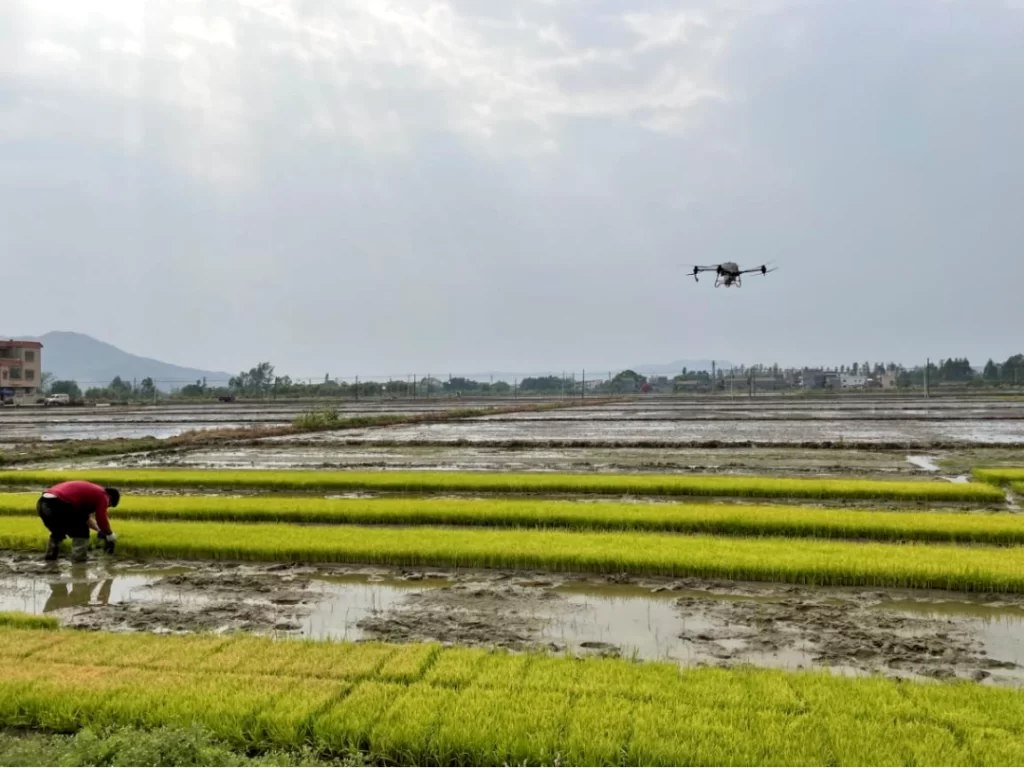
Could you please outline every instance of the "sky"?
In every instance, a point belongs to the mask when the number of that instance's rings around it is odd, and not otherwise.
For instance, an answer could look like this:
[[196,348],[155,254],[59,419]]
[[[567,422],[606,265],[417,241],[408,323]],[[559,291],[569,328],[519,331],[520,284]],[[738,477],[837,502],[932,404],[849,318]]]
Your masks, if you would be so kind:
[[[233,372],[267,359],[294,376],[603,368],[694,358],[805,365],[968,356],[976,364],[1022,351],[1024,256],[1024,0],[523,0],[519,2],[372,0],[5,0],[0,6],[0,254],[4,329],[26,334],[71,329],[167,362]],[[772,259],[779,270],[730,290],[688,277],[686,264],[731,261],[753,267]]]

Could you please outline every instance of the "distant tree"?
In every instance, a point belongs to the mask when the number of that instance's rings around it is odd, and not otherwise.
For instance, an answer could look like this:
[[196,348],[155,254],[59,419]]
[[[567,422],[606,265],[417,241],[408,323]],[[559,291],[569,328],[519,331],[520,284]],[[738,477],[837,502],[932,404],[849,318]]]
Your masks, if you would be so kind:
[[71,400],[78,400],[82,398],[82,392],[77,382],[73,380],[55,380],[49,387],[49,394],[67,394]]
[[985,366],[983,373],[983,379],[987,382],[997,382],[1000,377],[1000,370],[993,360],[989,359]]
[[252,395],[262,395],[267,393],[273,385],[275,379],[274,374],[274,366],[268,362],[260,362],[258,365],[249,370],[231,378],[228,385],[229,389],[240,393]]
[[1024,355],[1018,354],[1010,357],[1005,361],[1001,367],[1001,377],[1004,382],[1015,384],[1020,384],[1024,383]]
[[39,391],[44,394],[48,394],[50,385],[51,385],[54,379],[54,374],[47,372],[43,372],[40,374],[39,387]]
[[122,380],[120,376],[116,376],[111,382],[107,389],[113,399],[127,399],[133,392],[133,385]]
[[526,392],[560,392],[566,383],[560,376],[546,376],[544,377],[525,377],[519,384],[519,390]]
[[145,377],[140,383],[138,392],[139,396],[147,399],[151,399],[155,397],[157,393],[157,389],[153,380],[151,377]]

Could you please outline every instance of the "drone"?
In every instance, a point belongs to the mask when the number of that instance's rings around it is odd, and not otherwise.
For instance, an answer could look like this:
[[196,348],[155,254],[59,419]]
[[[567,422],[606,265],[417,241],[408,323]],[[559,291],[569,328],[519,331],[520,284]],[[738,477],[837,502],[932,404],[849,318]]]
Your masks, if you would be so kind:
[[758,274],[765,275],[778,269],[764,265],[751,269],[741,270],[735,262],[725,262],[720,264],[704,266],[698,265],[687,265],[692,267],[692,272],[695,282],[699,282],[698,275],[702,272],[712,272],[716,273],[715,287],[741,287],[742,283],[741,276],[745,274]]

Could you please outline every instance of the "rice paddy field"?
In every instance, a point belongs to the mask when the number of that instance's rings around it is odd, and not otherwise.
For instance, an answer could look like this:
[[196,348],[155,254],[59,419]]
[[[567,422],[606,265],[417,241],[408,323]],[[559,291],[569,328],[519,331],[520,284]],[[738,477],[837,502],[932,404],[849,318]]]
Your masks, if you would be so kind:
[[[442,424],[364,428],[115,456],[7,464],[0,480],[0,729],[38,734],[199,726],[232,749],[255,755],[304,750],[327,762],[442,765],[1019,764],[1024,755],[1024,528],[1017,499],[1024,490],[1024,448],[993,436],[1024,421],[1021,400],[863,397],[642,400],[462,419]],[[46,532],[34,511],[41,490],[72,477],[120,487],[124,497],[111,516],[119,540],[113,556],[94,548],[86,564],[42,561]],[[188,406],[189,421],[279,417],[247,408]],[[702,436],[647,441],[651,424],[701,432]],[[491,436],[450,440],[439,427]],[[732,440],[753,424],[767,440]],[[606,437],[580,441],[580,424]],[[840,435],[823,439],[822,423]]]

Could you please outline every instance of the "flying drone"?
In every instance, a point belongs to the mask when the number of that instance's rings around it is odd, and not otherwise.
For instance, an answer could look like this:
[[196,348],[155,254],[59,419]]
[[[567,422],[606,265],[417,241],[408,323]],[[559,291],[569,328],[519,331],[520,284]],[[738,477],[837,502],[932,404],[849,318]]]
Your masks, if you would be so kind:
[[741,276],[745,274],[758,274],[765,275],[778,269],[764,265],[751,269],[741,270],[735,262],[725,262],[720,264],[704,266],[698,265],[687,265],[692,267],[692,275],[698,283],[698,275],[703,272],[714,272],[716,276],[715,283],[716,288],[720,286],[729,287],[741,287],[742,283]]

